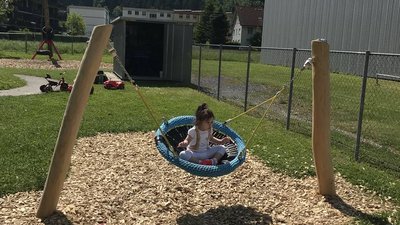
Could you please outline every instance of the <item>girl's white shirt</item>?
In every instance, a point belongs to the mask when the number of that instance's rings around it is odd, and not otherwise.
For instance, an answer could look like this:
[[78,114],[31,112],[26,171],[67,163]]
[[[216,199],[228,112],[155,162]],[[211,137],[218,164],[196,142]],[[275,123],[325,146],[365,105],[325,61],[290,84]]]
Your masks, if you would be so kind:
[[196,130],[195,126],[188,130],[188,135],[191,136],[192,139],[187,148],[188,149],[194,151],[206,151],[209,147],[209,135],[210,131],[208,130],[203,131],[199,129],[198,128],[200,139],[199,146],[197,150],[196,150],[190,147],[194,146],[197,142],[196,137]]

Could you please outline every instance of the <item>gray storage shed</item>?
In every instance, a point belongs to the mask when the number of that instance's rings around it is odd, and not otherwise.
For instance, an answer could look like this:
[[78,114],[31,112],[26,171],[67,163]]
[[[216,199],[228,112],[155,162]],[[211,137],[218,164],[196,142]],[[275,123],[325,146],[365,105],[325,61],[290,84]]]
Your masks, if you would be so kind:
[[[114,26],[113,30],[112,39],[116,50],[121,62],[133,79],[142,80],[163,80],[176,81],[190,84],[191,78],[192,48],[193,25],[189,23],[149,20],[126,17],[120,17],[111,22]],[[114,72],[123,79],[127,78],[121,66],[114,57]]]

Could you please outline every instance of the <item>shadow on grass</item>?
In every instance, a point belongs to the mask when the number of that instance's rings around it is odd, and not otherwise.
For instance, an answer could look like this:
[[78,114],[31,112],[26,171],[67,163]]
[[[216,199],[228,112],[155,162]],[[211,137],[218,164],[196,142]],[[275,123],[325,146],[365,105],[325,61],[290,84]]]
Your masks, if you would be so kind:
[[60,211],[56,211],[50,216],[42,220],[43,224],[48,225],[72,225],[73,223],[67,218],[65,214],[64,214]]
[[257,224],[268,225],[272,224],[272,217],[268,215],[258,212],[253,208],[240,205],[233,206],[221,206],[217,208],[211,209],[204,213],[200,214],[196,216],[189,214],[183,216],[177,219],[177,224],[182,225],[220,224],[223,225],[231,225],[244,224],[242,225],[251,224]]
[[326,197],[326,201],[331,204],[331,206],[338,210],[343,214],[354,218],[357,220],[369,223],[370,224],[383,225],[387,225],[392,224],[387,220],[389,219],[382,217],[384,216],[372,215],[368,214],[361,211],[357,209],[343,201],[339,196],[329,196],[331,197]]

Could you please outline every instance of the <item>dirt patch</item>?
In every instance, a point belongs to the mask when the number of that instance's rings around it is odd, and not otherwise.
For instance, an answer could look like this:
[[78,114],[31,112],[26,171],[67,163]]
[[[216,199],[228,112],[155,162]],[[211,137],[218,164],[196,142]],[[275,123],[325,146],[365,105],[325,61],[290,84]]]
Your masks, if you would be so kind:
[[317,182],[316,178],[296,179],[274,172],[251,154],[246,163],[231,174],[217,178],[203,178],[193,176],[170,164],[161,157],[154,145],[152,133],[125,133],[123,134],[100,134],[94,137],[82,138],[77,141],[72,159],[71,171],[65,183],[58,206],[59,212],[43,221],[34,217],[42,192],[25,192],[13,194],[0,198],[0,224],[148,224],[349,224],[353,218],[362,217],[371,220],[378,219],[371,214],[386,211],[393,212],[397,207],[372,193],[365,192],[362,188],[352,186],[337,174],[336,182],[338,197],[333,199],[327,199],[316,193]]
[[[42,69],[57,69],[61,70],[70,69],[78,69],[80,65],[81,61],[75,60],[65,60],[57,61],[58,66],[53,64],[51,61],[44,60],[40,60],[18,59],[0,59],[0,67],[15,68],[21,68]],[[101,63],[100,68],[103,69],[112,69],[112,64],[108,63]]]

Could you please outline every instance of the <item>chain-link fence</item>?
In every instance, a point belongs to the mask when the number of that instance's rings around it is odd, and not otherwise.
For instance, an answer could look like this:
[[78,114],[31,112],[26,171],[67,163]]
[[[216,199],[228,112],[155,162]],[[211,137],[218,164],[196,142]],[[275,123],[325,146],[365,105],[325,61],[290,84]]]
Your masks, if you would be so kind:
[[[331,120],[332,144],[336,145],[342,151],[354,156],[358,160],[368,161],[377,166],[395,168],[400,174],[400,55],[363,52],[330,51],[331,84]],[[198,88],[221,100],[229,101],[241,107],[245,110],[260,103],[273,96],[283,87],[285,89],[271,108],[268,114],[270,118],[279,121],[288,128],[311,136],[312,94],[312,74],[310,69],[302,70],[304,62],[311,56],[311,49],[255,48],[244,46],[205,45],[194,45],[193,50],[192,81]],[[259,116],[267,106],[258,109]]]

